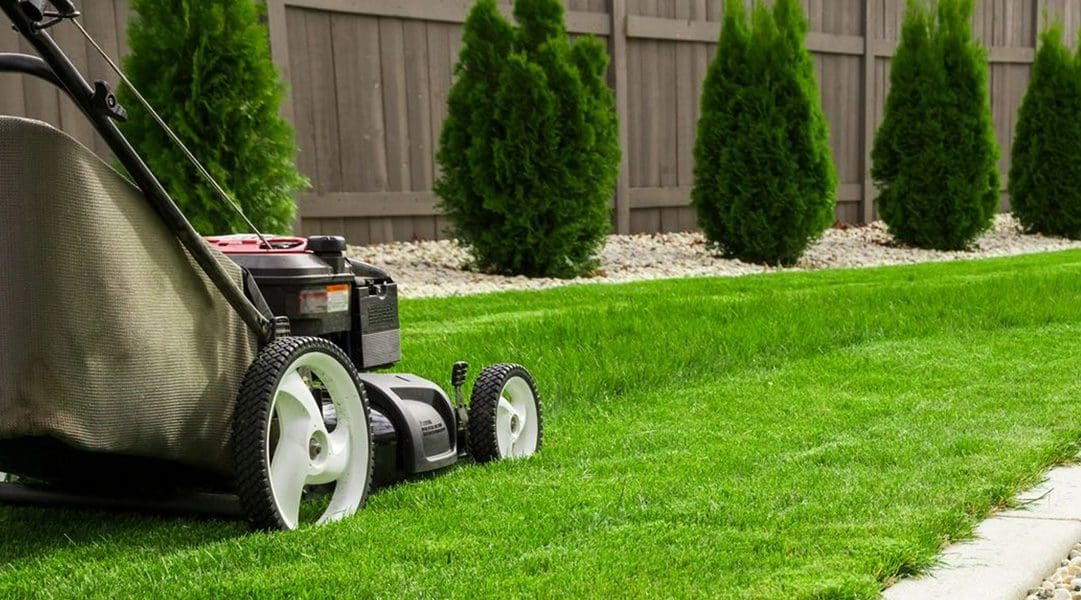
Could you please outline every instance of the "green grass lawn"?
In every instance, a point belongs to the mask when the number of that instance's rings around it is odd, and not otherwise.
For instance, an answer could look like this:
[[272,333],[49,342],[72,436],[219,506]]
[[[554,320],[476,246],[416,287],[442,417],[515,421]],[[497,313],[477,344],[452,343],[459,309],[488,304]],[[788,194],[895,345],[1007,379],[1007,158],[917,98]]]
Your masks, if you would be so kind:
[[1076,455],[1081,437],[1081,251],[1009,259],[877,269],[574,287],[542,292],[403,302],[404,369],[446,383],[451,361],[464,357],[474,364],[517,360],[535,371],[546,406],[546,439],[542,453],[530,460],[479,467],[473,465],[376,493],[358,516],[332,526],[280,534],[251,533],[240,523],[32,509],[0,508],[0,596],[114,596],[509,597],[594,596],[872,598],[892,579],[930,566],[942,545],[969,533],[980,518],[1038,479],[1047,467]]

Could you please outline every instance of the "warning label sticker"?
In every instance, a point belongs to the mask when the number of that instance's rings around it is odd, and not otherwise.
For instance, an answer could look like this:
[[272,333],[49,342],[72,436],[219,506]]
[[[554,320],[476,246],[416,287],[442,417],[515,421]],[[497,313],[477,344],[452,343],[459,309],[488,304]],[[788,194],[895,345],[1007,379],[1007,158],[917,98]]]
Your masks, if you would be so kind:
[[301,291],[299,298],[299,313],[304,314],[322,314],[348,311],[350,302],[350,286],[346,284],[338,284],[319,288],[312,288]]
[[340,312],[349,310],[350,292],[350,286],[347,284],[341,284],[337,285],[327,286],[327,312]]

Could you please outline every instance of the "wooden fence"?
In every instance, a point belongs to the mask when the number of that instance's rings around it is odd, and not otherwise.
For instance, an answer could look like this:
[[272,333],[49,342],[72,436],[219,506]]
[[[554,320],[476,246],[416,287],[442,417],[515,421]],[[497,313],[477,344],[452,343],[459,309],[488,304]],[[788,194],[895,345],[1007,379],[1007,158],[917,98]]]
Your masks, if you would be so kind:
[[[109,150],[76,106],[64,95],[50,85],[33,78],[0,74],[0,114],[32,117],[48,122],[63,129],[105,157]],[[78,2],[89,6],[82,21],[84,26],[114,60],[127,53],[126,29],[129,16],[129,0],[96,0],[92,3]],[[84,39],[77,29],[68,23],[49,30],[68,54],[73,64],[83,72],[93,74],[88,79],[104,79],[115,85],[116,81],[106,63]],[[0,52],[20,52],[35,54],[30,46],[14,31],[4,16],[0,15]]]
[[[469,0],[267,0],[273,58],[291,88],[283,113],[296,125],[300,168],[312,181],[312,190],[299,195],[302,233],[345,233],[355,244],[440,237],[446,227],[430,188],[439,171],[434,156]],[[566,0],[568,29],[575,35],[592,34],[607,42],[612,59],[610,81],[616,93],[625,160],[613,202],[615,228],[621,232],[651,232],[693,229],[695,216],[688,206],[693,169],[692,154],[701,86],[719,31],[721,0]],[[861,222],[874,218],[873,187],[868,179],[870,141],[882,117],[890,59],[894,51],[905,0],[803,0],[814,29],[806,41],[816,57],[824,110],[831,125],[831,143],[841,182],[837,215],[844,222]],[[974,29],[990,50],[993,115],[1005,173],[1018,106],[1027,86],[1036,39],[1045,11],[1065,18],[1071,40],[1081,22],[1081,0],[979,0]],[[72,106],[39,83],[7,77],[0,88],[0,113],[32,115],[55,123],[87,141],[94,139]],[[99,0],[87,13],[87,26],[117,56],[126,50],[122,32],[128,16],[128,0]],[[98,74],[106,71],[69,28],[57,28],[66,48],[75,45],[74,62]],[[0,51],[13,49],[14,34],[0,34]],[[508,15],[511,1],[501,0]]]

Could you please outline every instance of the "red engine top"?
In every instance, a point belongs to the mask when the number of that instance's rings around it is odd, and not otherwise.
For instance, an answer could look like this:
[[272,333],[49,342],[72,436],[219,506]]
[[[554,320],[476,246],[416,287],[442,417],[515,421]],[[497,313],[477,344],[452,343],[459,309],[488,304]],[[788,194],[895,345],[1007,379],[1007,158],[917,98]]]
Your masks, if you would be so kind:
[[265,236],[271,247],[265,249],[259,237],[253,234],[235,234],[237,235],[209,236],[204,238],[211,246],[226,254],[302,254],[308,251],[308,240],[304,238],[283,236]]

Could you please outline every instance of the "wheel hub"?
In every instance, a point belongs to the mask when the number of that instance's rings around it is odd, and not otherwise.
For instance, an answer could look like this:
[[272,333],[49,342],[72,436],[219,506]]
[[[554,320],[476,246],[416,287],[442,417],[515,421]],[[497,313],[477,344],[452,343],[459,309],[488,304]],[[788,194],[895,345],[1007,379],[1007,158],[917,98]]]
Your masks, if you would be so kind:
[[309,441],[308,447],[310,460],[314,463],[319,462],[323,455],[325,447],[327,446],[325,436],[320,432],[318,431],[313,433]]

